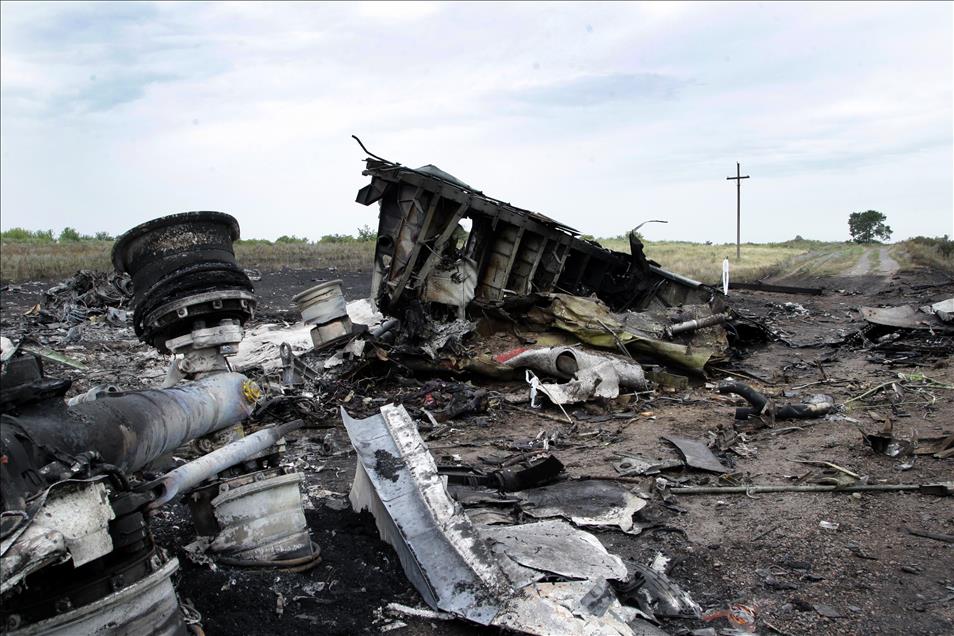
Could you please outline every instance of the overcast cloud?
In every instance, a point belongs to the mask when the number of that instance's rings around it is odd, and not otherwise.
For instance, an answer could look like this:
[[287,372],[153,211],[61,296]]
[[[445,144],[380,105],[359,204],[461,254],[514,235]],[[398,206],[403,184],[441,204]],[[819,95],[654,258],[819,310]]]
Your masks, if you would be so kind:
[[375,154],[412,166],[432,163],[491,195],[548,215],[593,235],[618,235],[647,218],[667,218],[670,224],[646,226],[651,239],[734,241],[735,186],[726,180],[739,160],[751,178],[743,183],[743,240],[846,239],[848,213],[873,208],[887,214],[896,236],[954,234],[952,3],[530,4],[335,3],[127,4],[3,3],[0,24],[0,195],[2,226],[119,232],[158,215],[196,209],[224,210],[239,218],[245,238],[352,233],[359,225],[376,225],[377,210],[355,204],[364,154],[349,136],[355,132]]

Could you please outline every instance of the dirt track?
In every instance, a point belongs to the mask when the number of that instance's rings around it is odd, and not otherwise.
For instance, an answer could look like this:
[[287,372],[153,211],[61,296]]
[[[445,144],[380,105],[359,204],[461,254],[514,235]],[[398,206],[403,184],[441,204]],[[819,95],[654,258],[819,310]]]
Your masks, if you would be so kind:
[[[891,248],[888,246],[872,246],[865,249],[855,266],[846,272],[847,276],[859,277],[869,275],[878,275],[884,277],[892,276],[898,272],[900,267],[896,260],[891,256]],[[877,255],[877,263],[875,267],[872,262],[873,255]]]
[[[789,494],[679,497],[671,506],[654,500],[638,517],[645,530],[637,537],[611,532],[597,532],[598,539],[623,558],[646,562],[659,550],[676,559],[671,575],[708,611],[737,601],[756,608],[759,633],[812,634],[954,634],[954,545],[906,534],[907,527],[954,535],[954,502],[925,495],[889,494]],[[303,574],[256,572],[192,564],[180,549],[192,536],[185,508],[172,505],[155,519],[156,537],[181,558],[178,592],[200,611],[208,634],[348,634],[377,631],[394,620],[380,610],[391,601],[420,606],[419,598],[404,576],[392,549],[378,540],[372,518],[342,508],[354,470],[354,454],[328,455],[324,448],[348,449],[347,439],[334,416],[316,423],[337,428],[309,430],[290,446],[288,460],[308,476],[307,517],[325,557],[322,565]],[[542,430],[564,429],[563,441],[552,449],[572,475],[615,476],[611,463],[621,451],[668,459],[677,454],[660,436],[669,433],[698,438],[733,420],[734,404],[702,385],[681,393],[663,393],[633,408],[638,414],[615,418],[616,406],[577,408],[570,413],[580,423],[572,436],[565,425],[500,405],[484,415],[459,418],[450,433],[430,445],[439,462],[458,454],[465,463],[524,446]],[[954,461],[921,457],[910,471],[898,472],[896,460],[870,452],[850,420],[795,422],[800,429],[779,434],[768,428],[752,434],[753,457],[719,453],[738,483],[787,483],[810,469],[797,458],[830,461],[868,478],[870,484],[952,480]],[[763,316],[795,339],[819,341],[859,329],[858,306],[933,301],[954,295],[949,279],[927,272],[826,278],[823,297],[789,296],[756,292],[730,292],[730,301],[742,311]],[[751,350],[736,366],[764,378],[751,384],[780,401],[796,401],[818,391],[829,393],[840,403],[904,372],[919,370],[940,382],[954,383],[950,357],[926,360],[916,366],[890,367],[873,360],[871,353],[852,346],[795,348],[775,343]],[[49,373],[75,377],[75,393],[106,377],[122,377],[133,388],[153,382],[142,370],[163,365],[126,330],[88,333],[88,338],[67,352],[100,369],[92,376],[47,365]],[[880,429],[888,416],[902,435],[914,429],[923,437],[954,432],[954,391],[936,391],[937,402],[927,405],[916,392],[895,405],[879,399],[860,403],[848,415],[869,431]],[[257,286],[261,302],[260,320],[295,319],[289,298],[319,279],[343,277],[339,271],[266,272]],[[386,377],[356,385],[346,408],[364,416],[389,399],[421,407],[421,379]],[[18,314],[38,300],[39,285],[3,295],[3,334],[22,328]],[[485,632],[465,623],[443,623],[401,617],[407,625],[395,634],[463,634]],[[669,472],[666,477],[690,484],[716,484],[715,477],[689,470]],[[367,294],[367,275],[344,275],[351,299]],[[667,631],[708,626],[701,621],[668,621]],[[474,378],[474,382],[502,392],[520,389]],[[653,477],[633,486],[645,494],[653,492]],[[784,303],[799,303],[808,313],[786,310]],[[838,524],[834,531],[821,528],[822,521]],[[822,616],[829,606],[839,618]]]

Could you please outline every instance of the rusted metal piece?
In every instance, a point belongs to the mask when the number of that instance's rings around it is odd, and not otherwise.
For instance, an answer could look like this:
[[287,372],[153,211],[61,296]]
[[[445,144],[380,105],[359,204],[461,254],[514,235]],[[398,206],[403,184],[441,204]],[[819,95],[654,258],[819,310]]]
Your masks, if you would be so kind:
[[669,337],[683,333],[695,331],[704,328],[725,323],[729,318],[729,314],[715,314],[701,319],[691,320],[671,325],[666,328],[666,335]]
[[[509,295],[556,292],[586,296],[594,294],[615,309],[642,309],[655,302],[667,307],[688,302],[707,303],[713,291],[702,284],[665,271],[646,259],[638,239],[633,244],[633,254],[611,251],[594,242],[582,239],[576,230],[541,214],[526,210],[488,196],[432,165],[415,169],[370,157],[363,173],[373,180],[358,192],[357,202],[366,205],[380,202],[379,226],[372,283],[372,296],[383,310],[394,313],[393,307],[410,299],[462,308],[475,300],[481,303],[494,303]],[[461,225],[466,219],[471,223],[469,233]]]

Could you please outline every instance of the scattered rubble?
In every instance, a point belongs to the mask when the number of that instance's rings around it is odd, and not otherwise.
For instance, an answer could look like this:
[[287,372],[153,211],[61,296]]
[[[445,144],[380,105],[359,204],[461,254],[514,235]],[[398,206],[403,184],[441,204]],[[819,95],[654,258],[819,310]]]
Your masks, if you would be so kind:
[[[728,299],[721,291],[665,270],[646,257],[634,233],[629,254],[607,250],[557,221],[490,197],[432,165],[414,169],[371,157],[357,202],[381,207],[369,298],[347,301],[341,272],[285,292],[301,313],[300,323],[261,322],[255,286],[268,285],[271,273],[242,269],[231,252],[239,224],[220,212],[194,212],[155,219],[119,237],[112,257],[118,274],[80,272],[3,325],[2,502],[0,533],[4,630],[12,634],[90,633],[109,628],[141,633],[248,632],[240,618],[223,630],[226,612],[297,631],[429,633],[431,620],[449,633],[468,633],[477,626],[528,634],[655,634],[678,633],[821,633],[832,620],[860,626],[863,600],[827,599],[837,571],[815,574],[804,546],[816,534],[867,568],[887,562],[862,520],[880,513],[869,494],[894,491],[916,501],[953,494],[942,464],[954,456],[949,404],[952,300],[935,296],[878,308],[841,306],[819,288],[757,284]],[[922,538],[936,558],[951,542],[950,521],[927,513],[902,536]],[[848,502],[807,521],[778,501],[836,492]],[[944,591],[921,589],[919,606],[941,633],[953,625]],[[908,371],[860,377],[850,365],[917,365]],[[763,540],[785,545],[791,556],[764,564]],[[759,598],[730,586],[756,579]],[[214,603],[255,593],[222,613]],[[905,564],[910,575],[934,565]]]

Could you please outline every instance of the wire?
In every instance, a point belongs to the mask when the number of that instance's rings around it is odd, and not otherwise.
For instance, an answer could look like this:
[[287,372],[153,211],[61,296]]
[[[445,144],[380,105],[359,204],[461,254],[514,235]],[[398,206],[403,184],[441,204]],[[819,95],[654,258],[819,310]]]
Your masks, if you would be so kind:
[[372,153],[366,148],[362,142],[356,135],[352,134],[352,138],[356,140],[359,145],[364,151],[368,155],[373,158],[383,162],[390,163],[385,159]]

